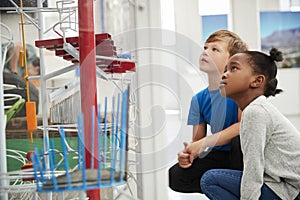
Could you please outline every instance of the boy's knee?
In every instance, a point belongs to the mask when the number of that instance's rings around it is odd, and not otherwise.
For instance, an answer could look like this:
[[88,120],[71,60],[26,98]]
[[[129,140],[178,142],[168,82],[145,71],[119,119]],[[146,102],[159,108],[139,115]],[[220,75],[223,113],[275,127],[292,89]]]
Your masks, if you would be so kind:
[[171,166],[173,167],[169,168],[168,172],[169,176],[169,186],[172,190],[177,191],[177,188],[175,182],[177,182],[173,179],[176,179],[176,173],[175,166]]
[[182,177],[181,176],[180,170],[178,165],[175,165],[168,169],[169,177],[169,188],[173,190],[173,191],[180,192],[185,192],[183,188],[183,187],[182,183],[183,184],[181,180]]

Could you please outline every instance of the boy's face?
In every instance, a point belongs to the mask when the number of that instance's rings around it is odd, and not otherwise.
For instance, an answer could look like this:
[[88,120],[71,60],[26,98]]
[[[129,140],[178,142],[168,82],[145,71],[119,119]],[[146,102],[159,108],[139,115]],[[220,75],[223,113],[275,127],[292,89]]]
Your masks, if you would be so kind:
[[201,70],[208,73],[217,72],[221,75],[224,71],[224,68],[228,60],[230,55],[227,49],[227,43],[226,43],[222,41],[214,41],[216,42],[205,43],[204,48],[204,50],[200,57],[199,63],[200,67],[200,71]]

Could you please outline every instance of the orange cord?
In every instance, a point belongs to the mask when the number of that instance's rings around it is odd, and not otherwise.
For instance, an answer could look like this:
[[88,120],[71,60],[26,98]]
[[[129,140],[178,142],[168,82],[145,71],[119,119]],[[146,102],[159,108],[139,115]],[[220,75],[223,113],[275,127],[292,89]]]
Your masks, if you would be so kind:
[[[27,96],[26,109],[27,125],[27,129],[29,132],[29,134],[30,142],[33,143],[33,138],[32,131],[37,129],[36,113],[36,109],[35,102],[30,102],[30,92],[29,88],[28,71],[27,61],[26,52],[25,34],[24,27],[24,19],[23,10],[20,15],[21,17],[22,38],[23,50],[25,56],[23,56],[24,65],[25,69],[25,73],[24,78],[26,82],[26,90]],[[20,0],[20,6],[21,10],[23,8],[23,4],[22,0]]]

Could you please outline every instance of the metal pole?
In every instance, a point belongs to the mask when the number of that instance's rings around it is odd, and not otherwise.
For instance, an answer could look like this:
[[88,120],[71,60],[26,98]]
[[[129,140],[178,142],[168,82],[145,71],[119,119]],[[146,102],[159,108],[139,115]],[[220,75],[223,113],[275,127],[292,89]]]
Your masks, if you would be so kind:
[[[2,46],[0,49],[0,68],[1,66],[0,75],[0,120],[0,152],[0,175],[1,173],[0,180],[0,187],[2,191],[2,189],[5,191],[8,186],[8,181],[4,176],[8,175],[7,174],[7,168],[6,149],[6,134],[5,130],[6,124],[6,116],[4,112],[4,98],[3,79],[3,72],[4,64],[5,60],[2,60]],[[8,193],[6,192],[2,192],[0,194],[0,199],[7,200],[8,198]],[[1,43],[1,28],[0,26],[0,41]]]
[[[44,152],[48,152],[49,148],[49,138],[48,129],[44,127],[48,127],[48,117],[47,98],[47,94],[45,74],[45,63],[44,48],[39,48],[40,60],[40,72],[41,92],[41,96],[42,112],[43,130],[44,148]],[[40,28],[39,31],[39,40],[43,40],[44,23],[43,12],[38,12],[38,20]],[[38,0],[37,3],[38,8],[43,8],[43,0]],[[47,193],[47,200],[51,200],[52,198],[52,193]],[[48,157],[46,157],[46,164],[49,165]]]
[[[92,107],[97,108],[96,68],[95,36],[94,31],[94,0],[78,0],[79,36],[79,49],[80,71],[80,79],[81,101],[81,107],[84,118],[84,134],[85,146],[86,164],[86,168],[91,168],[91,159],[96,159],[98,156],[97,145],[92,145],[92,142],[98,141],[98,139],[94,137],[94,141],[91,141],[91,136],[92,124],[96,124],[95,125],[94,129],[97,134],[97,123],[92,123]],[[87,191],[87,196],[92,200],[100,199],[100,189],[96,189]],[[93,118],[93,119],[97,120],[97,109]],[[92,151],[91,147],[95,147],[96,149]],[[93,151],[94,158],[91,158]],[[93,163],[98,163],[97,161]]]

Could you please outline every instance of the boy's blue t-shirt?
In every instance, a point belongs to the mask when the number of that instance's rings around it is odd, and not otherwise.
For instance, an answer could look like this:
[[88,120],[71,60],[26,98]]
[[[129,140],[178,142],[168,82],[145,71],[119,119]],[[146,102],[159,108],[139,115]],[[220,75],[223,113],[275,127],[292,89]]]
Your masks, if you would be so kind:
[[[237,122],[238,122],[238,107],[236,103],[232,99],[226,98],[221,95],[219,90],[213,90],[211,91],[207,88],[196,94],[192,99],[189,112],[187,124],[190,125],[197,125],[203,123],[209,124],[211,128],[211,133],[216,133],[224,129]],[[230,146],[228,143],[227,145],[217,146],[214,147],[215,150],[230,150]]]

